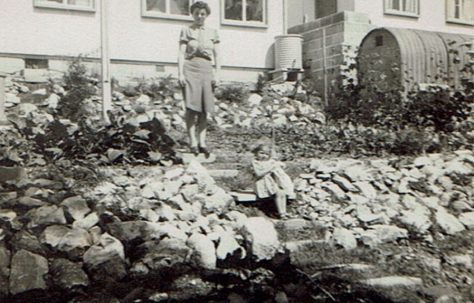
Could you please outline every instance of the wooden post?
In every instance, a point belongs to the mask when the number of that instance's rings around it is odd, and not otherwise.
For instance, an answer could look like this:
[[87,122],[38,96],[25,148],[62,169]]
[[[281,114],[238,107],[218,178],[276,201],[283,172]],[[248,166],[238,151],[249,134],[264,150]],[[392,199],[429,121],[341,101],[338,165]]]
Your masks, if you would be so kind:
[[8,125],[9,123],[6,117],[5,112],[5,82],[6,74],[2,73],[0,73],[0,125]]
[[101,21],[101,65],[102,87],[102,117],[105,124],[110,122],[108,117],[107,112],[112,109],[111,102],[111,98],[112,90],[111,92],[110,69],[109,49],[108,44],[108,21],[107,14],[108,16],[107,1],[109,0],[101,0],[101,15],[100,13]]

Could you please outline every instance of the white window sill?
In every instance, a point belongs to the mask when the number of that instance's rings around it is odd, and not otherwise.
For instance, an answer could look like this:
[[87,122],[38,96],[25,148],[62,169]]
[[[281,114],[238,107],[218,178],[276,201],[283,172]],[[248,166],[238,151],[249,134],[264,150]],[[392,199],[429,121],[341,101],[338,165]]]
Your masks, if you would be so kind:
[[392,15],[405,17],[414,18],[419,18],[419,14],[417,13],[406,12],[402,11],[392,10],[385,10],[384,14],[388,15]]
[[193,21],[192,17],[188,15],[178,15],[168,14],[156,12],[151,12],[147,11],[149,12],[144,12],[142,13],[142,17],[152,18],[163,19],[174,20]]
[[465,20],[461,19],[457,19],[449,18],[451,19],[447,19],[446,22],[449,23],[457,24],[468,25],[474,26],[474,21]]
[[73,11],[92,12],[93,14],[96,10],[95,7],[88,7],[82,6],[70,5],[57,3],[47,3],[41,2],[43,3],[36,3],[35,2],[34,7],[41,8],[55,9]]
[[252,21],[248,21],[228,20],[222,20],[221,23],[222,25],[231,26],[241,27],[258,28],[268,28],[268,25],[262,22]]

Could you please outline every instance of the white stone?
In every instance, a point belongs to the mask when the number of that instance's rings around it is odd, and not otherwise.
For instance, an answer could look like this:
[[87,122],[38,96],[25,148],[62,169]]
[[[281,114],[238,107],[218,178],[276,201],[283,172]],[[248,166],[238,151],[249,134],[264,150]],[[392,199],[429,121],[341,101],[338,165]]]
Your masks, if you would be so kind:
[[38,111],[38,107],[36,105],[29,103],[20,103],[18,107],[18,115],[21,117],[26,117],[30,115],[31,113],[36,112]]
[[374,200],[377,196],[377,192],[376,190],[369,182],[365,181],[361,181],[357,182],[354,182],[354,185],[360,190],[361,194],[371,200]]
[[414,288],[421,287],[423,283],[422,279],[416,277],[396,276],[386,276],[386,277],[366,279],[361,281],[362,283],[373,287],[392,288],[404,287],[411,288],[416,287]]
[[52,93],[46,100],[46,102],[48,106],[48,108],[53,109],[57,108],[57,107],[59,103],[61,98],[56,94]]
[[423,234],[427,232],[430,227],[431,227],[432,223],[430,219],[430,212],[425,209],[426,208],[420,207],[410,210],[402,211],[399,220],[406,225],[415,229],[418,233]]
[[325,190],[330,193],[333,197],[339,201],[343,201],[346,197],[346,193],[337,185],[331,182],[326,182],[321,185],[321,188]]
[[416,167],[420,167],[432,165],[433,163],[432,161],[429,157],[423,156],[419,157],[417,157],[413,162]]
[[359,192],[359,189],[354,186],[349,180],[341,176],[337,175],[332,178],[332,181],[335,183],[345,191],[348,192]]
[[460,222],[467,228],[471,230],[474,229],[474,212],[469,212],[465,213],[462,213],[459,217]]
[[354,165],[348,167],[344,169],[343,174],[348,179],[353,182],[360,181],[370,181],[373,179],[367,172],[365,167],[361,165]]
[[79,220],[85,217],[91,210],[88,206],[86,202],[86,200],[79,196],[75,196],[67,198],[61,202],[61,206],[63,206],[68,214],[75,220]]
[[437,223],[446,234],[453,235],[457,233],[465,230],[465,228],[463,224],[453,215],[448,212],[444,207],[440,207],[437,211],[435,216],[436,220]]
[[229,254],[230,255],[231,255],[236,251],[240,249],[243,253],[242,259],[243,258],[245,257],[245,251],[239,244],[236,240],[234,235],[229,232],[223,231],[218,233],[219,237],[219,242],[216,251],[217,258],[221,260],[225,260]]
[[47,91],[46,88],[40,88],[42,89],[38,89],[32,92],[32,95],[38,95],[43,96],[47,95]]
[[344,228],[336,228],[333,233],[332,238],[333,243],[337,245],[341,246],[346,250],[351,250],[356,248],[357,246],[357,241],[352,231]]
[[248,101],[249,105],[253,107],[259,106],[263,98],[259,94],[253,93],[249,96]]
[[5,101],[6,103],[10,103],[16,105],[16,104],[20,104],[21,101],[19,97],[15,94],[9,93],[5,93]]
[[244,233],[246,239],[250,244],[250,249],[252,254],[256,259],[258,261],[264,260],[268,260],[272,259],[279,249],[281,245],[278,239],[277,232],[272,222],[264,218],[260,217],[249,217],[245,222],[243,227]]
[[91,247],[84,253],[83,259],[85,264],[92,267],[103,263],[108,261],[113,258],[118,257],[124,260],[125,256],[123,244],[117,239],[111,236],[107,233],[105,233],[100,236],[100,241],[98,244]]
[[85,217],[81,219],[77,220],[73,222],[73,227],[76,228],[81,228],[87,230],[91,229],[94,226],[99,223],[99,218],[96,212],[92,212],[94,213],[91,213]]
[[472,258],[470,255],[466,254],[462,255],[454,255],[447,257],[447,262],[450,264],[454,265],[459,266],[466,269],[471,269],[472,267]]
[[193,253],[192,258],[198,263],[196,264],[203,268],[210,269],[215,269],[217,260],[216,256],[216,252],[214,244],[209,238],[202,234],[194,233],[187,241],[188,246],[193,249]]

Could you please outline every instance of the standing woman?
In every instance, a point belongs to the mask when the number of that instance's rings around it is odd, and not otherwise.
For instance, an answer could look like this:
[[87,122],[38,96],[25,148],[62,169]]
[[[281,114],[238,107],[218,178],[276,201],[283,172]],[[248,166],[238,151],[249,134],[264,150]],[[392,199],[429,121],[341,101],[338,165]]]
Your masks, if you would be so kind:
[[[211,12],[210,8],[207,3],[201,1],[197,1],[190,7],[190,11],[194,20],[193,24],[182,29],[179,41],[179,55],[178,59],[179,75],[179,82],[183,89],[186,108],[186,115],[185,119],[192,153],[197,155],[201,152],[209,156],[210,152],[206,144],[207,114],[214,112],[214,96],[212,87],[219,79],[220,66],[219,49],[219,37],[216,30],[205,26],[205,21]],[[213,71],[212,60],[215,65],[215,70]]]

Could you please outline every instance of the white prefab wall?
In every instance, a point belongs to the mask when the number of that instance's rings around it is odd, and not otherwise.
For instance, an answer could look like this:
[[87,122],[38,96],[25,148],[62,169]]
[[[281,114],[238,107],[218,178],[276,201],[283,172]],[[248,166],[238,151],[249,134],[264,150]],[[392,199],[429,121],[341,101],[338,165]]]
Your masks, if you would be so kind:
[[[100,0],[96,0],[96,12],[82,12],[49,8],[34,7],[33,0],[3,0],[0,15],[2,22],[0,33],[0,56],[7,56],[11,53],[14,57],[26,55],[53,56],[57,59],[62,56],[76,56],[80,54],[93,58],[99,58],[100,38]],[[190,21],[147,17],[142,17],[141,0],[109,0],[109,30],[110,56],[112,60],[148,62],[170,66],[176,65],[179,33],[182,27],[191,24]],[[274,37],[283,33],[283,0],[267,0],[267,27],[257,27],[226,25],[221,24],[221,0],[208,0],[212,12],[207,21],[207,25],[220,31],[223,68],[242,69],[252,68],[255,74],[255,69],[270,69],[274,68],[273,49]],[[0,59],[0,71],[3,65]],[[223,73],[227,76],[232,73]],[[174,68],[169,69],[174,72]]]
[[384,13],[384,0],[355,0],[355,12],[364,13],[368,14],[371,23],[379,27],[394,27],[419,29],[423,30],[465,34],[474,35],[474,26],[452,23],[446,21],[446,0],[419,0],[419,11],[420,13],[418,17],[400,16],[388,14]]

